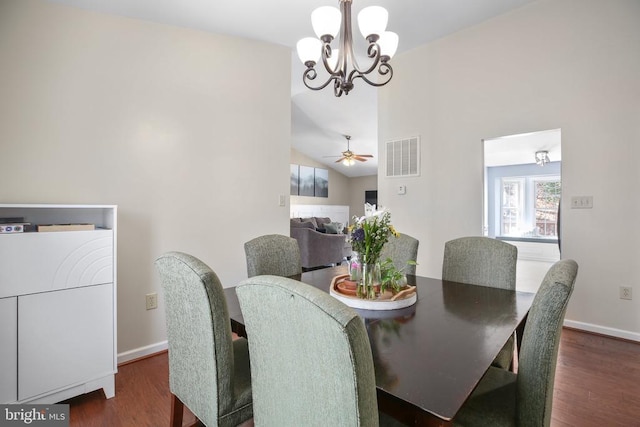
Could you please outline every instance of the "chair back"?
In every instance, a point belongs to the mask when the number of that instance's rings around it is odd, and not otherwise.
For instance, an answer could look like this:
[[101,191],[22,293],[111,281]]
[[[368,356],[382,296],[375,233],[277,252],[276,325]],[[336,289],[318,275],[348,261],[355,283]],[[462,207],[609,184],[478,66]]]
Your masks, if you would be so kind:
[[455,239],[445,243],[442,276],[443,280],[459,282],[469,284],[514,290],[516,286],[517,247],[502,241],[482,236],[472,236]]
[[244,246],[246,257],[248,278],[260,275],[273,275],[287,277],[301,274],[302,270],[300,254],[300,250],[296,239],[287,236],[274,234],[257,237],[245,243]]
[[206,426],[218,426],[218,416],[227,412],[233,406],[234,392],[234,362],[229,315],[222,286],[217,276],[205,263],[190,255],[178,252],[169,252],[156,259],[155,265],[160,275],[164,293],[169,356],[169,382],[171,392],[181,400]]
[[398,238],[391,236],[388,241],[384,246],[381,253],[380,260],[383,261],[389,258],[393,261],[394,266],[399,270],[403,270],[405,273],[415,275],[416,271],[416,265],[408,265],[407,261],[417,261],[417,257],[419,242],[417,239],[406,234],[399,234]]
[[520,351],[517,380],[517,425],[526,426],[550,426],[554,381],[561,330],[570,295],[573,290],[578,268],[577,262],[570,260],[561,260],[553,265],[547,273],[535,297],[528,315]]
[[379,426],[374,369],[371,348],[363,321],[353,310],[324,292],[306,284],[286,278],[271,276],[259,276],[244,281],[236,289],[246,328],[250,350],[255,425],[264,427],[331,426]]

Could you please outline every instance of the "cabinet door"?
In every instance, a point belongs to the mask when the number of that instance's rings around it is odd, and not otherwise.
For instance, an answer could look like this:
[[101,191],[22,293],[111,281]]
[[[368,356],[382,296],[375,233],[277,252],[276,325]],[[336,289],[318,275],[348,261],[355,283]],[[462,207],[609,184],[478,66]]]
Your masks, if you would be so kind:
[[113,284],[100,285],[42,293],[18,297],[18,357],[19,401],[44,393],[92,380],[115,372],[114,361],[114,341]]
[[14,403],[17,399],[17,298],[0,298],[0,400],[0,404],[5,403]]

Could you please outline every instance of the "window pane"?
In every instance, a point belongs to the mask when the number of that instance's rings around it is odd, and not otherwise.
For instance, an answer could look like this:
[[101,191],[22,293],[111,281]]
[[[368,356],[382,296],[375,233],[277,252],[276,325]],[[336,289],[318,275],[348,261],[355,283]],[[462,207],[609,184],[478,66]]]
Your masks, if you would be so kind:
[[502,179],[501,218],[501,235],[519,235],[521,231],[523,196],[523,181],[520,179]]
[[535,192],[535,201],[534,206],[535,212],[536,232],[540,237],[557,238],[557,216],[561,190],[561,184],[559,179],[551,180],[534,180]]

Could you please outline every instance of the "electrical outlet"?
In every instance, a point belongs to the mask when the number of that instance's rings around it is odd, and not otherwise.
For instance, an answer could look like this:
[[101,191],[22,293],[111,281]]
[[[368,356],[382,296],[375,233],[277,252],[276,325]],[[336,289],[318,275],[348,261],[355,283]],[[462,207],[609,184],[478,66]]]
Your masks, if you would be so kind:
[[146,310],[156,309],[158,307],[157,294],[158,293],[149,293],[151,294],[146,294]]
[[632,289],[631,287],[621,286],[620,289],[620,299],[631,300],[632,300]]

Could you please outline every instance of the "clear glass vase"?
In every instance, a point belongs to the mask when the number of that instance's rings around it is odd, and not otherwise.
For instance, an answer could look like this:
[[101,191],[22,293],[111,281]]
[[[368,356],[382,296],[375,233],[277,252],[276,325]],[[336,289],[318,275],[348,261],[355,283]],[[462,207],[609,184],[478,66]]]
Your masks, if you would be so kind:
[[377,298],[379,292],[380,282],[380,268],[378,263],[364,263],[362,266],[362,280],[361,280],[357,290],[357,294],[360,298],[373,300]]
[[351,281],[358,282],[362,279],[362,266],[360,257],[358,253],[354,252],[351,256],[348,263],[350,279]]

